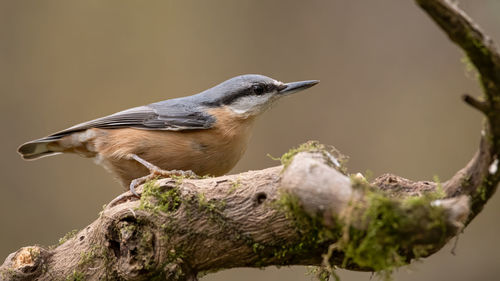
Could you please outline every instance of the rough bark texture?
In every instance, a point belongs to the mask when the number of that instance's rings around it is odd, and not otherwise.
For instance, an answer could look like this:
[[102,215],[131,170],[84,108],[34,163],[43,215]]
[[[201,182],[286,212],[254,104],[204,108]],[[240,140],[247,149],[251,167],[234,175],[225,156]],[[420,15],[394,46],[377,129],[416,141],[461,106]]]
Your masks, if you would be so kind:
[[0,269],[1,280],[195,280],[201,274],[234,267],[261,267],[271,265],[321,265],[323,276],[332,274],[334,266],[357,270],[390,271],[394,268],[408,263],[413,259],[429,255],[437,251],[459,232],[477,215],[494,192],[499,181],[498,160],[500,145],[500,56],[492,42],[453,2],[444,0],[417,0],[417,2],[467,55],[478,70],[485,97],[479,100],[469,96],[463,98],[468,104],[484,113],[486,119],[478,151],[467,165],[450,179],[442,184],[428,181],[415,182],[390,174],[380,176],[370,184],[360,175],[346,175],[327,148],[315,143],[308,143],[282,157],[282,166],[223,177],[200,179],[173,178],[150,182],[139,188],[143,198],[138,200],[128,194],[104,209],[98,219],[53,249],[36,246],[25,247],[8,256]]

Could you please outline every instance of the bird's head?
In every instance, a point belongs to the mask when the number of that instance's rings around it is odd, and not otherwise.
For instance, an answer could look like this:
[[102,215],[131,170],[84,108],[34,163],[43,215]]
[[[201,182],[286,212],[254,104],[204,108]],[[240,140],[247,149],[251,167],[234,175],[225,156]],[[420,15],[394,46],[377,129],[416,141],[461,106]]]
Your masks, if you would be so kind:
[[205,91],[199,95],[200,100],[203,105],[212,107],[215,106],[223,106],[227,107],[234,113],[244,117],[257,116],[265,111],[276,101],[281,98],[316,85],[320,81],[316,80],[301,81],[299,82],[284,83],[262,75],[247,74],[235,77],[225,81],[214,87]]

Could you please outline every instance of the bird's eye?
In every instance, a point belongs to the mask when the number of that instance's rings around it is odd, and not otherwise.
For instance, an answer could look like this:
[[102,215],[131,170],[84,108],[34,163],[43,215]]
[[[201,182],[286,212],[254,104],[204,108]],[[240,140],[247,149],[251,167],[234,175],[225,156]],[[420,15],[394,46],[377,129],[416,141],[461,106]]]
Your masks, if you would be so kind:
[[253,91],[256,95],[260,95],[264,94],[264,87],[261,85],[254,85],[253,87]]

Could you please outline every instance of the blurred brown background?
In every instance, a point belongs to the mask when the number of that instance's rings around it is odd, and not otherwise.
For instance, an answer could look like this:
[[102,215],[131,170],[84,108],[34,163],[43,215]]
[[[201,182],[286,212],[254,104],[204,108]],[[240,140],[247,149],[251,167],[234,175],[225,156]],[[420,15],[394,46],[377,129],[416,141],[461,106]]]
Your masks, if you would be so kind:
[[[480,91],[473,74],[467,73],[461,59],[463,55],[411,0],[351,1],[347,0],[325,1],[123,1],[2,1],[0,5],[0,108],[1,130],[0,260],[22,246],[38,243],[44,245],[53,244],[69,230],[83,227],[95,219],[102,206],[120,193],[122,188],[102,169],[89,160],[70,155],[52,157],[33,162],[22,161],[15,151],[19,144],[81,122],[131,107],[198,92],[235,75],[257,72],[284,81],[321,79],[318,86],[287,99],[265,115],[257,127],[247,152],[233,173],[277,165],[265,155],[279,156],[291,147],[311,139],[334,145],[351,158],[349,165],[351,172],[371,170],[375,176],[385,172],[391,172],[413,179],[432,179],[436,174],[444,181],[469,160],[476,148],[481,126],[481,116],[460,101],[459,96],[465,92],[478,95]],[[395,276],[397,280],[497,280],[500,273],[500,223],[500,197],[497,193],[483,211],[460,237],[456,257],[450,253],[450,245],[432,257],[402,269]],[[208,275],[202,280],[310,280],[302,266],[276,269],[236,269]],[[500,43],[500,1],[488,0],[460,1],[466,10]],[[369,280],[371,274],[340,271],[342,280]]]

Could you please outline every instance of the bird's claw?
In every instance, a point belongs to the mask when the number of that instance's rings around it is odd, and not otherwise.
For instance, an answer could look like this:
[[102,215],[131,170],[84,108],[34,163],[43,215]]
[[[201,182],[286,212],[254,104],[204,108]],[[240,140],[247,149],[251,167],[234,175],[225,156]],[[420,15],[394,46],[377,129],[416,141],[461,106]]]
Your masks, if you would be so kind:
[[132,180],[129,187],[131,193],[138,198],[140,198],[140,196],[135,189],[142,184],[148,181],[159,178],[172,178],[176,176],[178,177],[197,178],[199,177],[196,174],[190,170],[186,171],[178,170],[173,170],[169,171],[160,169],[157,168],[150,170],[150,174],[136,179]]
[[149,162],[134,154],[132,154],[128,157],[135,160],[147,168],[150,172],[150,174],[136,179],[132,180],[130,184],[129,189],[132,194],[138,198],[140,198],[140,196],[135,189],[142,184],[146,182],[160,177],[165,178],[171,178],[175,176],[182,177],[186,177],[195,178],[199,177],[191,170],[186,171],[178,170],[164,170]]
[[160,177],[165,178],[171,178],[176,176],[178,177],[195,178],[199,178],[194,172],[190,170],[186,171],[178,170],[173,170],[169,171],[160,169],[156,167],[150,170],[150,174],[136,179],[132,180],[129,186],[130,193],[124,193],[120,195],[111,201],[106,207],[108,209],[116,205],[121,201],[125,201],[132,198],[141,198],[141,192],[138,193],[136,190],[137,187],[151,180],[156,179]]
[[155,178],[155,177],[153,173],[150,174],[145,176],[132,180],[129,186],[129,189],[130,191],[135,197],[140,198],[140,195],[136,192],[135,188],[146,182]]

